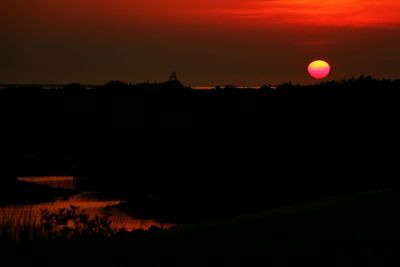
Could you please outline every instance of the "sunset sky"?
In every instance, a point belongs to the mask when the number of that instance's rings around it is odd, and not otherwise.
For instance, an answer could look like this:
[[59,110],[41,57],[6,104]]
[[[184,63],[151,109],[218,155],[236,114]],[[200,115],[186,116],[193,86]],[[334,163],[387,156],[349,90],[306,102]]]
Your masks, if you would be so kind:
[[396,0],[225,0],[28,0],[1,0],[0,5],[0,83],[63,83],[76,82],[96,84],[116,79],[131,82],[166,80],[172,71],[177,71],[181,81],[188,85],[223,85],[227,83],[239,85],[256,85],[291,81],[297,83],[315,83],[307,74],[307,65],[315,59],[326,59],[332,67],[331,79],[340,79],[363,74],[377,77],[400,78],[400,2]]

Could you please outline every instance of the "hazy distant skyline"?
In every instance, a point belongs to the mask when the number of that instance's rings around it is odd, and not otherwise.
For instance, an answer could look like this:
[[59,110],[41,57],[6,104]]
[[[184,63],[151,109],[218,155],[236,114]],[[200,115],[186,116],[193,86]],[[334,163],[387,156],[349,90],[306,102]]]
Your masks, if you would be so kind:
[[297,83],[315,83],[307,74],[307,64],[316,59],[325,59],[332,65],[332,72],[329,79],[340,79],[363,74],[381,78],[400,78],[400,2],[388,0],[375,1],[365,0],[327,0],[323,1],[301,0],[169,0],[56,0],[2,0],[0,4],[1,15],[0,20],[0,83],[63,83],[78,82],[90,84],[99,84],[111,80],[120,80],[128,82],[155,81],[165,81],[172,71],[177,71],[182,82],[192,86],[233,84],[242,85],[257,85],[290,81]]

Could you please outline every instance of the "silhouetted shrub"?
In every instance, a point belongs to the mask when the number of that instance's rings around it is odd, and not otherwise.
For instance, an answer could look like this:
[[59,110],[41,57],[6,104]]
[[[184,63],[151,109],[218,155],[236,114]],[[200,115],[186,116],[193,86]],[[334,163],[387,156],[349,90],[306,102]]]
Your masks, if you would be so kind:
[[47,210],[41,211],[42,222],[45,237],[49,239],[87,239],[111,237],[125,229],[119,230],[112,227],[112,223],[110,219],[111,214],[106,214],[103,216],[95,216],[94,218],[90,218],[86,211],[71,205],[69,209],[59,209],[57,212],[51,213]]
[[104,85],[106,88],[115,89],[113,90],[128,89],[129,87],[130,86],[126,83],[119,81],[111,81],[107,83]]

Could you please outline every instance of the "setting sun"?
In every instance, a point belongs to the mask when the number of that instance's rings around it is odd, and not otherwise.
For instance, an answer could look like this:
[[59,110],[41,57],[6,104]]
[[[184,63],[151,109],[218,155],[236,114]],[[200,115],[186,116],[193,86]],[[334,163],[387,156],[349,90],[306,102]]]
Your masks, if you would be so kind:
[[321,60],[317,60],[309,64],[308,69],[310,76],[316,79],[321,79],[326,78],[329,74],[331,69],[329,64],[325,61]]

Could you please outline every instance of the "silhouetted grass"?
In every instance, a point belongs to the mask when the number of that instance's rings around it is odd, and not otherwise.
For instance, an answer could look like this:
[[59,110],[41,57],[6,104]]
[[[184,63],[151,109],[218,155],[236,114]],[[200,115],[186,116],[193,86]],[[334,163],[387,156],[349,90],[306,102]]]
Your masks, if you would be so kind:
[[14,210],[0,215],[0,242],[9,241],[13,242],[39,240],[87,240],[111,238],[129,233],[123,228],[119,228],[113,227],[110,218],[111,214],[106,214],[102,216],[96,216],[92,218],[88,215],[86,211],[71,205],[69,209],[60,209],[55,212],[51,212],[42,209],[40,219],[34,216],[32,210],[28,210],[21,214],[17,214]]
[[21,214],[16,212],[16,210],[11,210],[11,211],[0,214],[0,241],[13,241],[32,240],[44,237],[44,230],[41,223],[33,214],[32,210],[27,210]]

